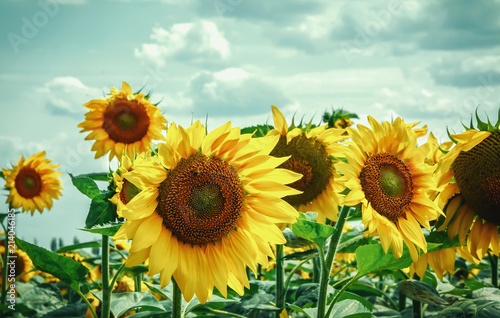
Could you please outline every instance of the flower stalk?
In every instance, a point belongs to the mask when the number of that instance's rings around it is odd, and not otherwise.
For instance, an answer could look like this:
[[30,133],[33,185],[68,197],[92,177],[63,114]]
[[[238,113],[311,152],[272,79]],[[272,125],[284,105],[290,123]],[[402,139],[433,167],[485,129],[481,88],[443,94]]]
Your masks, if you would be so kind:
[[348,206],[343,206],[339,214],[338,219],[335,225],[335,231],[330,238],[330,243],[324,264],[321,271],[318,300],[317,317],[321,318],[325,317],[325,313],[327,298],[327,291],[329,283],[331,269],[334,257],[337,251],[337,249],[342,233],[344,226],[351,208]]
[[276,277],[276,306],[279,310],[276,313],[276,318],[279,318],[281,312],[285,306],[285,300],[284,279],[284,260],[283,255],[284,257],[283,245],[279,244],[276,247],[276,265],[275,269]]
[[172,278],[173,289],[172,310],[172,318],[180,318],[183,316],[181,315],[182,309],[182,293],[178,285],[175,280],[175,279]]
[[109,236],[105,235],[102,235],[102,253],[101,260],[102,282],[102,307],[101,318],[109,318],[110,316],[111,289],[109,282]]

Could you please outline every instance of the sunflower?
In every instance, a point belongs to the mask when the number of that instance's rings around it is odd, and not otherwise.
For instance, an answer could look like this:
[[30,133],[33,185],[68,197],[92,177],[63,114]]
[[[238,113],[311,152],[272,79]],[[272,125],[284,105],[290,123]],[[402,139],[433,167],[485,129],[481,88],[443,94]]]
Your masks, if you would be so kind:
[[110,161],[114,157],[120,158],[122,154],[126,154],[130,158],[134,158],[135,154],[147,151],[150,147],[153,140],[163,140],[162,131],[166,129],[166,120],[157,107],[151,103],[143,93],[133,94],[132,89],[127,83],[123,82],[121,90],[114,88],[111,89],[111,93],[107,98],[95,99],[83,105],[90,110],[85,116],[86,120],[78,125],[82,132],[90,131],[85,140],[95,140],[91,150],[96,151],[95,158],[103,157],[109,150],[109,157]]
[[357,129],[347,128],[349,134],[352,139],[345,153],[348,163],[338,163],[337,168],[343,176],[341,180],[350,191],[344,199],[344,204],[348,206],[362,205],[362,221],[366,228],[366,235],[373,236],[378,235],[383,248],[386,254],[390,245],[396,258],[401,258],[403,251],[403,240],[409,248],[411,256],[414,261],[418,258],[418,250],[426,251],[427,245],[421,227],[430,228],[429,221],[435,220],[441,212],[428,196],[427,191],[435,187],[435,180],[433,176],[434,167],[425,164],[424,160],[429,152],[428,143],[417,148],[417,135],[413,130],[408,128],[402,119],[398,118],[391,123],[387,122],[379,123],[369,115],[368,120],[372,129],[358,124]]
[[443,158],[438,164],[439,186],[444,188],[437,198],[438,205],[447,213],[445,221],[438,230],[447,229],[449,237],[453,239],[457,234],[461,245],[467,244],[470,253],[476,258],[480,260],[487,254],[490,248],[498,257],[500,246],[498,228],[500,221],[500,125],[500,117],[495,126],[483,122],[478,118],[478,129],[474,129],[472,125],[463,133],[450,136],[456,144]]
[[60,165],[50,164],[51,160],[45,158],[45,151],[33,155],[24,160],[22,155],[17,165],[11,169],[2,169],[6,182],[5,187],[10,190],[6,203],[10,204],[14,209],[22,207],[22,211],[30,211],[32,216],[37,209],[41,214],[44,208],[51,209],[53,199],[58,199],[61,195],[61,180],[57,177],[63,173],[53,170]]
[[462,258],[474,264],[479,264],[479,260],[475,259],[468,251],[465,247],[452,247],[427,253],[420,256],[410,267],[410,277],[416,274],[421,278],[423,278],[428,266],[430,266],[438,278],[442,281],[444,274],[449,273],[453,275],[455,272],[455,262],[457,253]]
[[127,220],[116,234],[114,239],[133,239],[126,266],[134,266],[149,260],[149,276],[159,273],[161,286],[167,286],[173,276],[188,302],[195,294],[203,304],[209,299],[215,286],[226,297],[228,285],[242,296],[245,287],[249,287],[246,266],[256,273],[256,262],[266,266],[269,258],[274,258],[269,244],[284,244],[285,240],[276,223],[294,223],[298,215],[295,209],[280,198],[284,196],[298,194],[297,190],[284,185],[298,180],[301,176],[294,172],[275,168],[289,158],[274,158],[268,154],[279,140],[279,136],[254,138],[249,134],[240,135],[240,128],[232,128],[229,122],[206,135],[204,126],[198,121],[186,129],[173,123],[168,129],[166,143],[160,143],[156,160],[134,163],[134,169],[126,174],[125,179],[143,190],[124,205],[120,212]]
[[[15,259],[15,276],[18,281],[20,276],[20,280],[24,282],[28,282],[36,273],[34,270],[34,266],[30,258],[24,251],[20,250],[16,250],[13,254],[9,252],[10,259]],[[4,240],[0,241],[0,256],[3,260],[3,255],[5,251]],[[2,282],[2,278],[0,276],[0,283]]]
[[272,106],[274,123],[276,128],[268,132],[267,136],[279,136],[279,141],[271,153],[272,156],[281,157],[290,157],[290,159],[284,162],[280,167],[302,174],[303,178],[289,185],[303,193],[286,197],[283,199],[302,212],[314,211],[318,213],[316,221],[324,223],[327,218],[333,221],[337,220],[339,200],[337,193],[343,190],[342,185],[337,182],[338,175],[334,166],[338,157],[342,157],[344,145],[337,143],[348,138],[343,129],[331,128],[327,129],[326,125],[317,127],[304,133],[299,127],[290,130],[282,113],[276,107]]
[[[120,166],[117,170],[117,172],[113,172],[113,179],[116,187],[115,190],[115,195],[109,200],[117,206],[117,212],[119,217],[121,218],[120,212],[127,203],[141,191],[140,189],[126,179],[125,177],[127,173],[133,170],[133,162],[126,156],[122,156],[122,158],[120,161]],[[148,160],[139,155],[135,160],[136,161]]]

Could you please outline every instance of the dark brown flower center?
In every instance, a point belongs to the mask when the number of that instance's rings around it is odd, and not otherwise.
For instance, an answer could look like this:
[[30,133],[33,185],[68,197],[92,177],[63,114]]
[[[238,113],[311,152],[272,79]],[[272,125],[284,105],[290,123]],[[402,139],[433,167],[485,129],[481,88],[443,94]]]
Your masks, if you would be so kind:
[[29,199],[39,195],[42,189],[42,182],[41,178],[39,174],[35,169],[28,167],[22,167],[18,173],[15,179],[15,187],[18,193],[23,197]]
[[196,154],[187,159],[182,159],[173,170],[169,171],[167,177],[159,186],[158,206],[156,211],[163,219],[164,226],[172,231],[178,240],[185,243],[202,245],[216,241],[229,234],[239,218],[243,207],[244,189],[234,168],[218,158],[208,157],[200,154]]
[[453,165],[455,179],[466,202],[477,215],[494,224],[500,225],[500,131],[497,131],[467,152],[461,152],[456,159]]
[[361,186],[367,200],[377,212],[390,220],[395,221],[400,217],[404,217],[413,196],[413,184],[411,174],[406,165],[400,160],[394,156],[389,154],[377,154],[370,157],[366,162],[360,173]]
[[142,139],[147,134],[150,122],[150,120],[146,108],[135,100],[128,100],[125,98],[114,100],[106,109],[103,115],[103,124],[102,128],[106,131],[111,139],[116,142],[121,142],[127,144],[133,143]]
[[280,168],[285,168],[304,175],[301,179],[289,185],[294,188],[303,192],[302,194],[294,195],[282,198],[293,206],[304,205],[312,201],[325,190],[330,180],[333,176],[332,172],[333,168],[332,159],[326,151],[324,146],[313,138],[307,138],[304,134],[293,138],[287,145],[286,136],[282,136],[270,155],[278,157],[291,156],[287,161],[280,165]]

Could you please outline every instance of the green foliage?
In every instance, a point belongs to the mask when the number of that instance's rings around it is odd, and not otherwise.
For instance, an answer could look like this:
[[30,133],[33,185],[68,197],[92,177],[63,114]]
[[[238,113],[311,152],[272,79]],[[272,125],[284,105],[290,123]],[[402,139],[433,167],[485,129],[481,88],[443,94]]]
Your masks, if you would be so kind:
[[[148,291],[143,292],[131,292],[115,294],[113,293],[111,296],[111,312],[115,317],[119,317],[128,312],[134,310],[161,311],[165,311],[165,307],[161,305],[155,297]],[[102,292],[91,292],[100,300],[102,300]]]
[[97,185],[92,179],[87,176],[73,176],[73,175],[69,173],[69,175],[74,186],[83,194],[92,199],[101,193]]
[[88,269],[80,263],[69,258],[58,254],[24,241],[20,239],[16,238],[16,244],[18,248],[26,252],[31,259],[35,267],[60,279],[74,289],[79,289],[79,282],[84,281],[88,271]]
[[102,224],[97,224],[89,228],[83,229],[82,230],[87,232],[99,234],[108,236],[112,236],[116,234],[116,233],[122,225],[124,223],[117,223],[111,222],[100,225]]
[[297,220],[297,222],[292,225],[292,231],[298,236],[308,240],[315,243],[322,248],[327,238],[331,236],[336,231],[332,226],[319,223],[315,222],[314,219],[317,214],[315,213],[307,212],[306,214],[300,213],[299,217]]
[[60,253],[69,252],[84,248],[100,247],[101,245],[100,241],[91,241],[89,242],[81,243],[65,246],[55,251],[55,253]]
[[89,212],[86,219],[85,224],[87,229],[92,228],[97,225],[102,225],[113,222],[117,219],[116,211],[116,207],[109,199],[114,195],[114,191],[106,191],[97,195],[93,198],[91,203]]
[[271,125],[266,125],[268,124],[265,125],[260,125],[252,126],[241,129],[241,134],[254,134],[253,138],[254,137],[263,137],[271,130],[275,128]]

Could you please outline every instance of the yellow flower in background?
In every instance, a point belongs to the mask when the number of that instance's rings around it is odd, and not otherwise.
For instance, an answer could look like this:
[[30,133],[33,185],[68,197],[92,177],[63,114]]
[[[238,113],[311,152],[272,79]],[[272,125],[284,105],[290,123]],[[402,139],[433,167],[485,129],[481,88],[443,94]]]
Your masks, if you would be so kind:
[[479,264],[479,260],[475,259],[468,251],[465,247],[453,247],[427,253],[419,257],[420,258],[410,266],[410,278],[416,273],[421,278],[423,278],[429,265],[442,282],[444,274],[449,273],[453,275],[455,272],[455,262],[457,253],[462,258],[474,264]]
[[6,203],[10,204],[14,209],[21,208],[23,212],[30,211],[33,216],[35,209],[42,213],[44,208],[50,210],[53,203],[53,199],[58,199],[61,195],[61,181],[59,177],[62,173],[54,170],[60,165],[50,164],[51,160],[45,158],[45,151],[33,155],[24,160],[22,154],[17,166],[16,164],[12,169],[2,169],[6,182],[5,187],[9,189],[9,193]]
[[[13,253],[8,254],[12,258],[10,259],[15,259],[15,274],[16,280],[20,280],[24,282],[28,282],[36,273],[33,269],[35,268],[30,258],[23,250],[17,250]],[[0,243],[0,257],[3,257],[5,250],[4,239]],[[2,278],[0,276],[0,286],[2,282]]]
[[337,163],[337,168],[343,176],[341,180],[350,191],[344,199],[344,204],[348,206],[362,205],[362,221],[365,226],[367,235],[372,236],[378,235],[383,248],[386,254],[390,245],[396,258],[402,257],[403,249],[403,241],[408,245],[413,261],[418,259],[418,250],[427,251],[427,244],[420,226],[430,229],[429,221],[435,220],[440,215],[440,211],[428,196],[428,190],[435,188],[435,181],[433,177],[434,168],[428,165],[424,161],[429,151],[428,143],[417,148],[417,135],[413,130],[409,129],[402,119],[398,118],[391,123],[386,121],[381,124],[369,115],[368,119],[371,129],[363,125],[357,125],[357,129],[347,128],[348,133],[352,139],[345,153],[348,163]]
[[276,169],[289,157],[277,158],[268,155],[279,140],[279,136],[254,138],[249,134],[240,135],[240,128],[231,128],[230,122],[205,135],[205,127],[198,121],[186,129],[173,123],[168,129],[166,143],[159,143],[157,161],[152,160],[134,164],[134,168],[124,178],[143,190],[125,205],[119,213],[127,220],[117,233],[115,239],[133,239],[126,266],[135,266],[149,259],[149,276],[160,273],[161,287],[168,285],[173,275],[187,302],[196,294],[202,304],[210,298],[214,286],[226,297],[228,285],[242,296],[245,287],[249,287],[246,266],[256,272],[256,262],[266,266],[269,257],[274,257],[269,244],[282,244],[286,241],[276,223],[295,223],[298,212],[280,197],[301,193],[285,185],[299,179],[301,175],[285,169]]
[[[129,172],[133,170],[133,161],[126,156],[122,156],[122,158],[120,161],[120,166],[117,170],[117,172],[113,172],[113,179],[116,187],[115,190],[116,194],[109,200],[117,206],[118,217],[123,217],[119,213],[127,203],[141,191],[137,186],[126,180],[125,176]],[[140,155],[135,158],[134,162],[135,161],[140,161],[147,160]]]
[[165,130],[167,121],[161,113],[158,107],[154,106],[145,96],[143,93],[133,94],[131,87],[124,81],[121,90],[112,87],[110,95],[106,98],[94,99],[83,105],[91,111],[86,113],[84,122],[80,123],[77,127],[82,128],[81,132],[91,131],[85,138],[87,140],[95,140],[91,150],[96,151],[95,158],[103,157],[108,151],[110,160],[114,157],[120,158],[124,153],[130,158],[134,158],[136,154],[150,150],[152,140],[163,140],[162,130]]
[[438,204],[446,213],[446,220],[438,230],[447,229],[450,239],[458,235],[461,245],[467,244],[470,253],[479,260],[483,258],[490,248],[498,257],[500,246],[498,228],[500,224],[500,132],[499,128],[500,118],[495,126],[483,122],[478,119],[478,127],[485,130],[477,130],[472,127],[461,134],[451,135],[456,144],[438,164],[439,187],[444,187],[437,199]]
[[270,154],[277,157],[290,157],[290,159],[284,162],[280,167],[302,174],[303,178],[289,185],[303,193],[287,197],[283,199],[302,212],[314,211],[318,213],[316,221],[324,223],[327,218],[333,221],[337,220],[340,199],[337,193],[343,190],[343,186],[336,180],[340,177],[336,171],[334,165],[336,161],[335,158],[342,157],[344,145],[337,143],[349,137],[343,134],[345,130],[333,128],[328,129],[324,126],[317,127],[304,133],[299,127],[290,131],[284,116],[276,107],[272,106],[275,128],[269,132],[267,136],[279,136],[279,141]]

